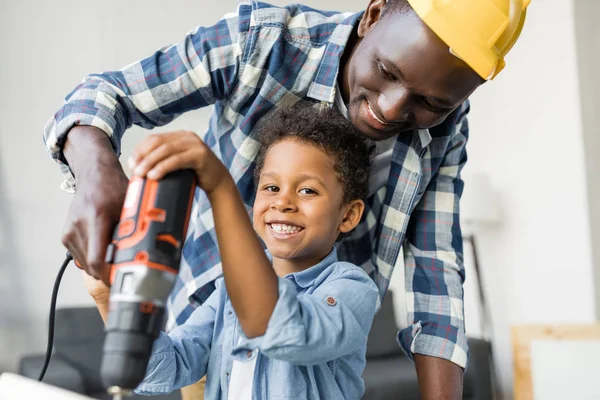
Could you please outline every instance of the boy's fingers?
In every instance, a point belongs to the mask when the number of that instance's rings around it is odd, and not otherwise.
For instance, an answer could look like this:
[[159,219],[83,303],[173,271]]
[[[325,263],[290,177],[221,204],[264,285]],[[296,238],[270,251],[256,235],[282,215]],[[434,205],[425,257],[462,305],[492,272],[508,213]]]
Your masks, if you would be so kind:
[[185,151],[187,152],[176,153],[160,161],[146,174],[149,179],[159,180],[167,174],[174,171],[184,169],[194,169],[194,151]]
[[183,132],[179,131],[156,135],[147,138],[140,145],[129,160],[129,166],[135,175],[143,177],[161,161],[173,155],[187,151],[191,148],[202,144],[199,138],[193,132]]
[[160,162],[165,159],[185,150],[180,148],[182,144],[175,141],[166,141],[159,146],[155,148],[150,152],[146,154],[144,158],[135,166],[133,173],[138,176],[144,176]]
[[151,134],[145,138],[139,143],[136,146],[133,150],[131,155],[131,159],[133,163],[137,163],[143,159],[151,152],[158,147],[167,141],[167,134]]

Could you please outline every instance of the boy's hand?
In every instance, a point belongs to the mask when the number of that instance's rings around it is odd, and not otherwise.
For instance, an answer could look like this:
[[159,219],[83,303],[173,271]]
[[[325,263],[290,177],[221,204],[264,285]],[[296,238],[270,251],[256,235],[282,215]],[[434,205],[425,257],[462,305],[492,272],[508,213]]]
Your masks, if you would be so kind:
[[82,271],[84,285],[89,295],[93,298],[96,303],[108,303],[110,295],[110,288],[100,280],[96,279],[88,274],[84,271]]
[[84,271],[82,271],[83,281],[84,279],[84,284],[90,296],[94,299],[97,308],[104,323],[107,324],[108,318],[109,309],[110,289],[102,280],[98,280],[88,274]]
[[134,150],[132,156],[129,160],[129,166],[135,175],[151,179],[158,180],[170,172],[183,169],[192,169],[196,172],[199,186],[208,194],[225,182],[230,175],[225,167],[206,144],[194,132],[178,131],[168,133],[151,135],[144,139]]

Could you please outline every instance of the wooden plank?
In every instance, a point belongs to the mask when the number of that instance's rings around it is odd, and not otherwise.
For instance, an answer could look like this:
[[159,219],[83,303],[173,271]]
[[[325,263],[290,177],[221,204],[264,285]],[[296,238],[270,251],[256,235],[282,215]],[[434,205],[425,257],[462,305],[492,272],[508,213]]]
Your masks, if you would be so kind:
[[521,325],[511,327],[512,346],[513,350],[514,386],[514,400],[534,400],[533,393],[533,387],[531,365],[531,343],[535,340],[600,340],[600,324],[590,324],[588,325]]

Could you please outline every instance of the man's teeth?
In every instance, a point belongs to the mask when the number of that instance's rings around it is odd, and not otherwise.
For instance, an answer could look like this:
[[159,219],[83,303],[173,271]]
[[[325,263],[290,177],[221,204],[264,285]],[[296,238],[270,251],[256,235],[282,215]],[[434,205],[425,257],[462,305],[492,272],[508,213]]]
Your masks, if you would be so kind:
[[297,226],[282,224],[271,224],[272,229],[277,233],[284,233],[289,234],[298,232],[302,230],[303,229]]
[[367,105],[369,113],[371,114],[373,118],[377,120],[377,121],[383,125],[388,125],[388,124],[377,117],[377,116],[372,109],[369,103],[367,101]]

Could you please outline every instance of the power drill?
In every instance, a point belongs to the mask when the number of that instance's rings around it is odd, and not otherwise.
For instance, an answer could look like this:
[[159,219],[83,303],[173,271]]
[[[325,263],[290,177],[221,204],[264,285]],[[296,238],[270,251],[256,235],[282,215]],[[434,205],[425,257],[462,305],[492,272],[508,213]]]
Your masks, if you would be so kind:
[[139,385],[145,376],[153,343],[163,326],[166,301],[174,285],[179,267],[183,244],[185,239],[196,187],[196,176],[192,170],[180,170],[169,174],[159,181],[135,177],[130,180],[119,222],[115,229],[112,241],[107,250],[106,262],[111,265],[109,311],[101,367],[101,376],[104,385],[116,400],[131,394],[132,390]]

